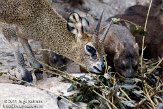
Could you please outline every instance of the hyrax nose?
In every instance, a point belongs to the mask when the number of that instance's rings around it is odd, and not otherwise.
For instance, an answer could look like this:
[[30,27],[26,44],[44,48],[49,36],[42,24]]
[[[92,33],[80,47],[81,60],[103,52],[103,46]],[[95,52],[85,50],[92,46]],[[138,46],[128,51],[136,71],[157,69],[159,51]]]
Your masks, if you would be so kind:
[[135,76],[135,71],[133,69],[129,69],[129,71],[128,69],[124,76],[128,78],[134,78]]

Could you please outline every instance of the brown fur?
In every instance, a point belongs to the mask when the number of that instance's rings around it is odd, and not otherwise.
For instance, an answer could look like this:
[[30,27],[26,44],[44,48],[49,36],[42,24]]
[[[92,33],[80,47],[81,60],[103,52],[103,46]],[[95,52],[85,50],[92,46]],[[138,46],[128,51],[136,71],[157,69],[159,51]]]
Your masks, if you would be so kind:
[[113,24],[110,29],[105,39],[104,44],[105,51],[107,55],[107,60],[108,64],[112,66],[114,65],[115,70],[120,73],[126,77],[133,77],[135,74],[136,69],[137,71],[138,55],[139,57],[138,50],[139,49],[136,43],[135,39],[126,27],[118,25]]
[[[133,5],[135,6],[132,6],[127,9],[126,8],[125,14],[130,15],[134,14],[132,15],[138,15],[143,16],[141,15],[146,16],[147,15],[148,7],[150,6],[137,5]],[[160,14],[160,10],[162,10],[162,0],[153,0],[151,7],[149,16],[158,16]]]
[[82,0],[69,0],[69,4],[73,7],[75,7],[79,5],[81,5],[85,2]]
[[[153,13],[150,14],[147,26],[147,33],[148,33],[145,38],[145,44],[146,48],[144,56],[146,57],[144,58],[154,58],[156,59],[162,55],[163,34],[162,36],[163,32],[162,33],[163,28],[163,25],[161,23],[161,18],[160,20],[161,15],[161,11],[153,7],[152,8],[151,10],[154,12],[155,10],[155,13],[159,13],[160,14],[156,15]],[[134,7],[130,7],[128,10],[132,8],[134,9],[131,12],[127,11],[125,11],[130,13],[126,13],[123,15],[118,15],[115,17],[120,17],[120,18],[128,20],[133,22],[144,27],[146,16],[147,8],[143,6],[132,6]],[[138,42],[140,48],[142,45],[142,36],[135,36],[137,42]],[[143,9],[138,15],[136,9],[139,9],[137,8],[142,9]]]

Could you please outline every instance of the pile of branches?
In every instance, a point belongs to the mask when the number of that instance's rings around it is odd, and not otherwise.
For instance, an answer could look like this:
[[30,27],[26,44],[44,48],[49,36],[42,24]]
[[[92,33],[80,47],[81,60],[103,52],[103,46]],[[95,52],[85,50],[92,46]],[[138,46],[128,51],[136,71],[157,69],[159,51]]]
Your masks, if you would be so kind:
[[103,75],[97,76],[90,74],[89,79],[87,76],[83,76],[78,78],[74,78],[72,79],[74,83],[71,89],[75,89],[79,90],[80,93],[77,94],[72,97],[68,97],[74,102],[83,102],[87,103],[87,108],[90,109],[95,109],[93,108],[102,109],[128,109],[132,108],[141,109],[162,109],[163,107],[163,75],[162,70],[158,65],[163,59],[159,61],[154,63],[153,61],[148,60],[144,60],[143,63],[143,69],[142,69],[140,64],[139,69],[137,72],[137,76],[134,78],[125,78],[121,76],[117,76],[116,72],[112,72],[108,71]]
[[[77,77],[71,75],[65,72],[56,69],[52,67],[48,66],[44,64],[46,66],[50,69],[45,71],[59,76],[61,76],[73,84],[72,85],[67,91],[70,92],[75,90],[79,90],[74,94],[70,96],[60,96],[60,97],[65,99],[73,104],[73,109],[86,109],[77,104],[84,103],[85,103],[87,109],[128,109],[132,108],[139,109],[162,109],[163,107],[163,73],[162,68],[158,66],[163,60],[163,59],[159,59],[161,60],[155,62],[150,60],[147,60],[143,59],[143,64],[140,63],[135,78],[126,78],[122,76],[115,72],[111,72],[111,68],[110,67],[106,68],[105,73],[104,75],[97,75],[90,73]],[[14,78],[10,78],[13,80],[19,82],[19,84],[23,84],[35,86],[34,84]]]

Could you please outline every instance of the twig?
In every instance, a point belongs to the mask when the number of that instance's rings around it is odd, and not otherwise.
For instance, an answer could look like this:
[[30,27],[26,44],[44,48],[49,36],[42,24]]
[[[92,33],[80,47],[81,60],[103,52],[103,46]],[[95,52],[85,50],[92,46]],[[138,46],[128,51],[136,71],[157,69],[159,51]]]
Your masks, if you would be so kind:
[[153,0],[150,0],[150,4],[148,10],[145,23],[144,30],[145,32],[147,30],[147,26],[149,15],[151,7]]
[[146,95],[148,99],[149,100],[151,105],[152,105],[153,109],[155,109],[155,104],[152,100],[151,97],[147,91]]
[[140,60],[141,70],[141,74],[143,74],[143,59],[144,47],[145,36],[143,36],[142,44],[141,53]]
[[[58,75],[58,76],[61,76],[69,80],[72,82],[81,85],[79,82],[76,81],[74,81],[75,78],[77,80],[77,78],[68,74],[69,74],[48,65],[38,60],[37,60],[40,63],[46,66],[47,67],[49,68],[56,71],[59,72],[59,73],[56,73],[49,70],[48,70],[49,73]],[[60,75],[59,73],[61,73]],[[45,71],[45,70],[44,70]],[[62,74],[62,75],[61,75]]]
[[163,57],[162,59],[158,61],[157,65],[152,68],[152,70],[151,70],[146,74],[151,74],[163,61]]
[[[134,106],[137,107],[141,106],[144,102],[148,100],[149,99],[145,98],[143,99],[138,103]],[[150,98],[156,95],[158,93],[151,93],[153,94],[149,95]]]
[[[109,109],[112,109],[108,102],[106,101],[105,101],[107,106],[108,106]],[[106,96],[103,92],[102,94],[106,99]]]
[[[143,58],[144,50],[145,36],[143,36],[142,44],[142,48],[140,61],[141,67],[141,73],[143,73]],[[152,3],[153,0],[151,0],[150,3],[147,14],[144,27],[144,31],[147,31],[147,25],[150,11]]]
[[105,98],[100,94],[94,90],[93,91],[93,92],[108,102],[114,109],[118,109],[111,101]]
[[55,53],[55,52],[49,49],[39,49],[39,51],[46,51]]
[[123,91],[121,87],[120,90],[127,98],[127,99],[131,101],[131,99],[126,93],[124,90]]

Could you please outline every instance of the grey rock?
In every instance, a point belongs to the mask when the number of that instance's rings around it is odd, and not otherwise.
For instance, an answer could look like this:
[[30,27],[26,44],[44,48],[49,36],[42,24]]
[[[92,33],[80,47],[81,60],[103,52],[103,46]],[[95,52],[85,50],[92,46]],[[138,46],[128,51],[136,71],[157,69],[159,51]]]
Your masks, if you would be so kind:
[[[27,87],[20,85],[4,83],[0,83],[0,109],[4,109],[8,107],[7,106],[11,108],[14,107],[13,109],[17,109],[16,107],[22,107],[22,108],[19,109],[27,109],[23,107],[26,107],[31,107],[32,109],[59,109],[57,103],[57,96],[55,96],[37,88],[28,86],[29,87]],[[35,105],[35,108],[34,107]],[[37,108],[38,107],[40,108]]]

